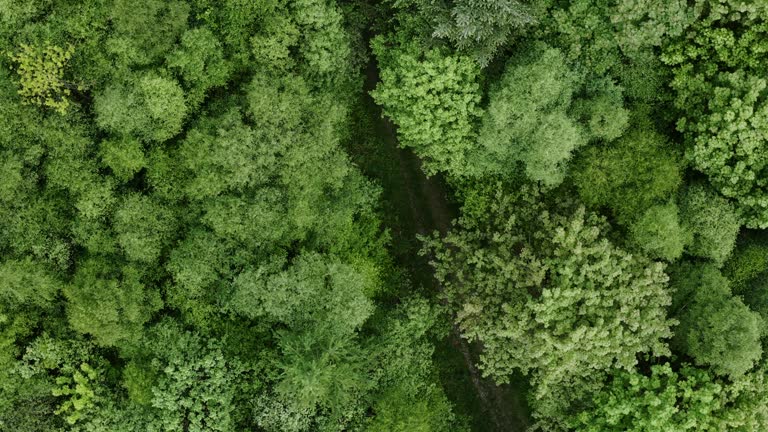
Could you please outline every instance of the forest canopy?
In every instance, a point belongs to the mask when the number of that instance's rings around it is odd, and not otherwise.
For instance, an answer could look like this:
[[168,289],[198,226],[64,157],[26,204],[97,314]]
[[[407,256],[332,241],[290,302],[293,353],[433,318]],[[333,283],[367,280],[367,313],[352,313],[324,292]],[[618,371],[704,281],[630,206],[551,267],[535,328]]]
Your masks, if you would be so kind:
[[768,372],[764,345],[768,330],[768,24],[768,6],[761,1],[436,0],[6,0],[0,10],[0,430],[24,432],[257,432],[713,431],[768,431]]

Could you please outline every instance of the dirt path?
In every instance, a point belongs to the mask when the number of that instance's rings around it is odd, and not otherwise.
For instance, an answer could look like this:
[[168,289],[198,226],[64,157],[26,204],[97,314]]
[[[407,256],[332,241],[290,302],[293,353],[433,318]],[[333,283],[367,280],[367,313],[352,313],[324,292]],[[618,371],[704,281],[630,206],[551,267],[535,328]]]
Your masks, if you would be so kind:
[[[399,180],[405,190],[403,196],[407,199],[408,205],[403,207],[410,209],[409,219],[413,220],[412,232],[407,235],[427,234],[436,230],[444,235],[449,229],[452,221],[457,215],[457,211],[450,206],[445,185],[438,176],[426,177],[421,168],[421,161],[408,149],[400,149],[398,145],[395,126],[386,118],[381,117],[378,130],[383,134],[382,140],[397,156],[400,168],[397,174],[401,176]],[[478,413],[489,417],[494,430],[498,432],[523,432],[528,426],[527,411],[519,391],[515,391],[509,386],[498,386],[489,379],[484,379],[476,366],[479,349],[470,345],[465,339],[461,338],[459,329],[454,324],[450,337],[450,344],[461,353],[475,392],[485,413]],[[366,88],[371,90],[378,80],[378,71],[373,61],[368,69]],[[430,280],[435,292],[441,291],[439,284],[432,276]]]

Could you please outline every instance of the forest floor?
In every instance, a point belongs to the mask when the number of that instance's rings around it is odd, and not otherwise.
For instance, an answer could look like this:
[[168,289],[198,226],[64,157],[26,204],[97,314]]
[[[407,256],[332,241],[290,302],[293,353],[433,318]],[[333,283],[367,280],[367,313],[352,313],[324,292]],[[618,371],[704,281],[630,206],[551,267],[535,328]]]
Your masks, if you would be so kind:
[[[420,160],[410,150],[398,148],[395,125],[381,115],[380,109],[368,95],[368,91],[374,88],[378,79],[378,69],[372,60],[368,68],[364,95],[358,115],[358,130],[367,131],[365,136],[354,137],[350,146],[352,157],[365,174],[374,179],[383,187],[382,200],[384,223],[391,233],[391,250],[396,263],[407,270],[414,286],[420,286],[434,296],[439,296],[441,289],[432,272],[428,257],[419,256],[420,244],[416,236],[429,234],[435,231],[445,234],[459,211],[451,201],[447,188],[439,176],[428,177],[422,172]],[[479,348],[460,337],[459,329],[454,325],[448,338],[437,347],[435,358],[443,387],[456,408],[457,414],[469,419],[472,432],[524,432],[529,424],[529,412],[525,399],[526,381],[521,378],[514,379],[511,385],[498,386],[489,379],[484,379],[477,368]]]

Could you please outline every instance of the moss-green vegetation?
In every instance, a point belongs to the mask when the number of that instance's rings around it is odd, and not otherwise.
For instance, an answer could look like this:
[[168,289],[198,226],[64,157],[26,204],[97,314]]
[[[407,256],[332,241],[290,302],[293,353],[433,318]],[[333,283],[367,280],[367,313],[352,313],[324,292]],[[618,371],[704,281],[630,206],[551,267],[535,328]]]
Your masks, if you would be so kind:
[[144,432],[266,432],[657,431],[768,431],[765,343],[768,328],[768,84],[768,6],[759,1],[553,0],[85,0],[0,1],[0,431]]

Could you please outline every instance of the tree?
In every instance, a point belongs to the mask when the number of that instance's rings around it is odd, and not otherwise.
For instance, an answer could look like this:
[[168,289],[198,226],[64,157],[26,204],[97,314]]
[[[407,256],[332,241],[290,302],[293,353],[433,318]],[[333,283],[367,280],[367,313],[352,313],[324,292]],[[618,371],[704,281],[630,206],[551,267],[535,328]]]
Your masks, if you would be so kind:
[[220,116],[202,119],[196,126],[189,131],[177,154],[181,163],[190,173],[190,178],[184,183],[186,195],[191,199],[198,200],[216,196],[226,192],[235,192],[242,191],[248,187],[261,186],[271,178],[276,164],[276,150],[260,140],[258,133],[244,124],[242,114],[235,108]]
[[636,364],[636,354],[641,352],[662,354],[669,353],[663,340],[671,336],[670,326],[675,322],[666,318],[666,307],[670,302],[663,266],[629,254],[614,246],[603,237],[606,228],[605,221],[581,208],[547,210],[536,193],[523,190],[516,199],[498,194],[486,216],[479,221],[460,219],[459,225],[442,240],[435,238],[427,240],[425,251],[435,253],[433,265],[464,336],[482,343],[481,367],[485,373],[503,384],[514,370],[533,374],[537,398],[546,395],[550,387],[616,367],[630,369]]
[[711,367],[716,373],[734,378],[741,376],[757,364],[763,352],[760,341],[764,324],[760,315],[748,308],[739,297],[732,296],[727,281],[714,266],[705,264],[697,265],[687,264],[675,271],[672,286],[676,291],[676,316],[680,319],[680,324],[675,333],[675,346],[693,358],[697,365]]
[[291,3],[292,17],[300,31],[298,50],[301,57],[299,68],[312,84],[318,81],[324,83],[327,89],[332,89],[340,84],[351,81],[351,71],[353,67],[350,40],[350,36],[344,27],[344,17],[335,2],[328,2],[320,0],[293,0]]
[[49,334],[43,333],[28,344],[22,358],[14,370],[28,383],[35,385],[44,384],[57,403],[56,411],[45,414],[60,417],[67,425],[71,426],[86,419],[99,411],[109,392],[106,374],[109,364],[96,351],[94,346],[86,341],[77,337],[54,337]]
[[111,169],[114,176],[121,181],[128,181],[133,178],[136,173],[146,166],[145,152],[142,143],[137,139],[130,137],[122,137],[118,139],[108,140],[101,143],[100,148],[102,162]]
[[704,12],[688,30],[688,36],[672,40],[665,46],[662,60],[673,68],[674,76],[670,86],[676,91],[675,105],[679,111],[678,130],[684,134],[688,147],[687,155],[696,169],[706,174],[715,188],[725,196],[735,201],[747,226],[757,228],[768,227],[768,200],[762,179],[766,166],[764,138],[768,120],[768,107],[764,100],[766,81],[762,78],[767,58],[764,19],[765,5],[735,1],[719,1],[701,0],[700,6]]
[[473,161],[479,173],[501,173],[514,169],[517,162],[522,164],[528,177],[549,186],[557,185],[562,181],[565,164],[573,151],[586,143],[586,139],[578,124],[567,115],[579,77],[568,68],[560,50],[540,45],[532,47],[530,51],[508,64],[502,79],[490,96],[490,103],[483,120],[478,141],[478,150]]
[[463,175],[467,170],[466,154],[472,148],[475,135],[474,125],[480,115],[480,95],[478,82],[479,67],[470,57],[459,55],[453,55],[436,48],[423,52],[419,44],[393,41],[380,37],[372,41],[372,47],[381,67],[381,79],[375,90],[371,94],[376,102],[383,107],[383,111],[398,127],[398,136],[402,146],[412,148],[424,161],[423,168],[429,174],[445,171],[455,175]]
[[67,313],[71,327],[81,333],[93,335],[96,341],[103,346],[130,346],[138,342],[142,332],[142,325],[151,319],[152,314],[162,307],[162,301],[158,292],[144,285],[141,269],[131,266],[119,266],[105,258],[93,257],[81,262],[72,282],[64,287],[64,294],[67,299]]
[[[750,239],[739,243],[733,253],[726,262],[722,268],[723,274],[729,281],[734,293],[741,295],[748,291],[752,282],[759,276],[768,269],[768,247],[759,239]],[[746,295],[746,300],[750,297]]]
[[434,387],[429,387],[425,392],[415,399],[394,389],[387,392],[378,400],[375,409],[376,415],[366,430],[373,432],[428,432],[457,431],[454,417],[451,412],[451,406],[444,394]]
[[756,373],[732,383],[719,379],[703,370],[684,364],[676,371],[668,363],[651,365],[649,375],[636,370],[628,371],[617,371],[608,385],[594,395],[590,405],[568,416],[567,422],[573,430],[589,432],[636,432],[653,430],[663,432],[742,430],[755,432],[768,426],[764,405],[766,396],[763,386],[764,378],[761,373]]
[[167,432],[182,430],[206,432],[225,432],[233,429],[232,418],[234,408],[233,401],[236,390],[235,381],[240,367],[237,361],[225,358],[222,353],[220,345],[214,340],[204,340],[197,334],[185,330],[173,321],[163,321],[148,333],[144,350],[152,355],[148,366],[157,373],[156,381],[152,387],[152,407],[158,410],[160,431]]
[[165,248],[169,245],[176,229],[175,216],[172,210],[162,205],[151,197],[137,194],[126,195],[125,200],[117,210],[112,220],[118,243],[128,259],[151,264],[157,261]]
[[385,320],[376,327],[380,334],[372,343],[378,347],[380,376],[378,390],[373,407],[375,415],[369,421],[366,430],[377,431],[464,431],[465,427],[456,415],[435,375],[435,347],[432,340],[444,338],[448,330],[448,324],[444,319],[439,308],[426,299],[418,297],[412,297],[406,299],[393,310],[389,311]]
[[318,408],[327,409],[332,413],[347,410],[366,389],[367,381],[365,373],[365,357],[359,347],[349,337],[345,337],[329,332],[321,324],[301,332],[281,334],[278,341],[282,354],[278,367],[280,371],[280,379],[276,387],[277,392],[283,400],[296,404],[298,408],[314,410]]
[[120,135],[132,136],[149,141],[165,141],[179,133],[188,110],[183,91],[176,81],[153,73],[149,73],[140,77],[131,77],[128,82],[121,84],[112,84],[95,96],[94,107],[97,123],[104,130]]
[[168,55],[167,62],[169,69],[178,73],[187,90],[186,97],[191,107],[196,107],[202,102],[208,90],[224,85],[227,81],[231,72],[231,65],[223,56],[223,48],[213,33],[205,27],[185,31],[182,36],[180,46]]
[[531,7],[516,0],[457,0],[448,7],[442,4],[425,1],[417,1],[421,8],[424,15],[435,22],[434,37],[448,39],[458,50],[470,55],[483,67],[487,66],[499,49],[504,47],[514,34],[534,24],[536,20]]
[[651,207],[635,222],[630,226],[630,234],[633,242],[650,257],[672,261],[676,260],[682,255],[685,245],[690,243],[690,232],[681,227],[678,215],[678,207],[673,203]]
[[691,244],[686,247],[687,252],[692,255],[709,258],[719,265],[723,263],[729,256],[734,247],[740,226],[738,215],[729,201],[705,187],[700,185],[693,185],[686,190],[681,201],[681,218],[686,230],[690,231],[693,236]]
[[[530,180],[540,181],[545,187],[553,187],[562,182],[566,171],[566,166],[573,152],[593,138],[613,139],[622,133],[627,121],[625,114],[607,121],[610,111],[623,113],[622,102],[619,91],[610,83],[604,83],[603,88],[590,89],[589,96],[571,104],[581,86],[583,77],[571,70],[560,50],[541,44],[534,44],[529,46],[508,64],[499,83],[491,92],[487,109],[480,128],[477,147],[471,152],[467,171],[475,175],[495,175],[508,176],[520,163]],[[587,128],[578,123],[578,117],[584,118]],[[605,127],[610,123],[611,130]]]
[[573,180],[583,201],[589,205],[608,207],[621,223],[627,224],[638,218],[653,205],[668,202],[682,182],[682,168],[678,158],[673,151],[668,150],[667,140],[661,135],[653,131],[640,128],[634,128],[623,137],[608,145],[589,147],[580,153],[572,172]]
[[162,0],[116,0],[110,6],[110,22],[114,30],[106,41],[106,48],[117,60],[117,67],[138,66],[146,66],[157,62],[171,52],[178,39],[183,33],[186,28],[190,13],[190,6],[188,2],[179,0],[166,1]]
[[2,305],[13,305],[19,308],[31,306],[45,308],[51,306],[61,286],[61,282],[44,266],[28,257],[21,259],[10,259],[0,262],[0,279],[3,283],[0,287],[0,296],[3,300]]
[[551,0],[546,0],[537,4],[537,17],[540,21],[537,30],[552,44],[562,48],[568,59],[578,63],[599,76],[616,73],[630,61],[635,61],[649,55],[656,56],[652,48],[662,46],[666,41],[683,36],[686,29],[701,18],[702,11],[706,9],[702,4],[709,0],[690,2],[679,0],[660,2],[649,0],[621,0],[610,2],[599,0],[578,0],[565,3]]
[[8,259],[0,262],[0,278],[3,282],[0,286],[0,383],[0,394],[5,395],[0,400],[0,425],[4,424],[6,416],[13,418],[15,415],[6,411],[6,407],[16,400],[13,395],[20,400],[28,398],[33,405],[40,404],[39,409],[46,405],[45,396],[41,397],[39,393],[48,394],[50,389],[31,383],[20,383],[14,372],[17,359],[24,352],[22,343],[39,331],[40,325],[57,323],[59,317],[55,314],[56,297],[63,283],[46,267],[28,257],[21,259]]
[[231,242],[223,241],[208,230],[195,227],[188,234],[170,253],[168,261],[165,267],[174,281],[167,287],[168,303],[181,312],[186,322],[194,322],[199,327],[207,327],[219,309],[215,307],[218,303],[217,295],[224,291],[226,284],[233,276],[231,267],[240,260],[235,251]]
[[56,411],[55,413],[59,415],[65,414],[64,419],[69,424],[74,424],[83,417],[84,412],[93,408],[95,395],[90,383],[98,378],[99,372],[85,363],[81,363],[79,370],[74,371],[72,377],[64,376],[56,379],[56,383],[59,387],[54,388],[52,394],[55,396],[63,396],[68,397]]
[[74,47],[70,45],[64,48],[53,45],[48,45],[43,48],[22,44],[18,53],[10,56],[11,60],[17,64],[17,73],[19,74],[21,87],[18,92],[26,102],[53,109],[61,114],[65,114],[70,105],[69,97],[74,89],[80,89],[80,87],[64,79],[64,68],[74,52]]
[[269,22],[274,16],[279,3],[273,0],[245,1],[240,0],[195,0],[194,3],[197,15],[204,22],[220,37],[225,51],[225,56],[233,62],[233,70],[238,71],[247,70],[252,60],[250,48],[250,39],[257,34],[261,26],[269,28]]
[[261,266],[243,271],[234,280],[234,293],[229,305],[231,309],[253,319],[259,318],[282,323],[297,331],[323,323],[326,331],[333,337],[350,335],[360,328],[373,311],[373,306],[365,294],[370,281],[354,267],[340,263],[332,257],[327,257],[317,254],[303,254],[295,259],[290,267],[284,271],[275,271],[275,263],[266,263]]

